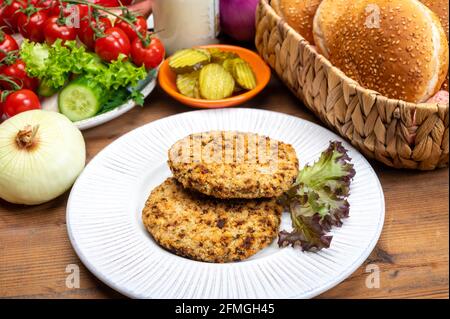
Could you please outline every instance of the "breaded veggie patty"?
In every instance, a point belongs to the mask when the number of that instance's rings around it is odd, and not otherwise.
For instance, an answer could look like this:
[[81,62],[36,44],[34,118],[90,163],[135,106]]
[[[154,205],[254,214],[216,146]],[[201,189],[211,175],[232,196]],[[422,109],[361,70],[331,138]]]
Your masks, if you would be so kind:
[[231,131],[213,131],[209,132],[192,134],[178,141],[170,148],[168,164],[175,177],[185,188],[194,189],[204,194],[223,199],[238,198],[245,198],[249,199],[280,196],[284,192],[289,189],[297,176],[299,163],[294,148],[290,145],[256,134]]
[[219,200],[193,191],[187,190],[173,178],[168,178],[165,182],[154,189],[147,201],[142,213],[143,222],[146,228],[160,245],[175,254],[199,261],[222,263],[242,260],[251,256],[271,243],[277,235],[282,209],[275,199],[233,200]]

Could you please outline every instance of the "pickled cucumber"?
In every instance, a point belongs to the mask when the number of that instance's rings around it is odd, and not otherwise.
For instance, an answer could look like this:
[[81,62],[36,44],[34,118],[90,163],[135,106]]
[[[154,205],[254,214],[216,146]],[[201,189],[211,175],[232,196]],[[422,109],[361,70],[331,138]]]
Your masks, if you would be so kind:
[[219,49],[215,48],[211,48],[213,49],[209,49],[209,51],[211,55],[211,62],[221,64],[225,61],[229,59],[232,59],[240,57],[235,53],[227,51],[223,51]]
[[223,99],[228,97],[235,93],[238,94],[244,90],[250,90],[256,87],[257,81],[254,73],[250,65],[237,54],[229,51],[224,51],[218,48],[194,48],[177,51],[169,60],[169,67],[177,74],[176,81],[176,85],[179,92],[184,95],[193,98],[216,99]]
[[243,61],[234,61],[233,64],[233,71],[232,73],[235,80],[239,86],[245,89],[250,90],[255,88],[256,86],[256,78],[250,65],[246,62],[242,60]]
[[190,73],[198,70],[202,68],[202,67],[210,62],[210,55],[200,50],[194,49],[184,49],[176,52],[169,60],[169,66],[171,70],[178,74]]
[[198,81],[196,81],[193,93],[195,95],[192,97],[199,99],[201,99],[202,98],[200,94],[199,83],[199,79],[196,80]]
[[228,72],[219,64],[212,63],[203,67],[200,72],[199,79],[199,85],[200,95],[204,98],[210,100],[214,100],[223,99],[231,96],[233,93],[235,85],[235,82],[232,75]]
[[198,98],[200,96],[199,93],[198,87],[199,71],[194,71],[194,72],[183,74],[178,74],[176,78],[176,86],[180,93],[186,96],[194,98]]
[[225,59],[227,60],[223,61],[222,65],[226,71],[231,72],[229,73],[233,74],[233,70],[234,60],[236,59]]
[[208,56],[209,60],[212,62],[211,60],[212,58],[211,52],[207,49],[203,48],[196,48],[194,49],[203,53],[207,56]]

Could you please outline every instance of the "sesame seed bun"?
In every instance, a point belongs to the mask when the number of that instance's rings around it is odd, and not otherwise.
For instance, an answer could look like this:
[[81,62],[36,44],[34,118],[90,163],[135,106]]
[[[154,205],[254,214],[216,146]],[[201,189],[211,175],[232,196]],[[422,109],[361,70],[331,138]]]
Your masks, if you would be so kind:
[[342,15],[348,10],[352,10],[351,8],[355,6],[356,0],[355,3],[351,3],[347,0],[323,0],[317,9],[313,21],[313,34],[314,42],[320,53],[327,57],[329,57],[326,41],[327,39],[331,39],[334,33],[335,33],[336,23]]
[[314,43],[313,32],[312,33],[313,26],[313,22],[314,16],[319,5],[322,0],[272,0],[271,4],[277,13],[279,15],[295,30],[303,37],[312,44]]
[[[323,0],[317,11],[314,21],[314,36],[318,47],[321,53],[328,57],[332,64],[365,87],[379,92],[387,97],[417,103],[426,101],[438,91],[445,80],[448,68],[448,45],[445,32],[437,16],[418,0],[355,0],[353,4],[341,7],[347,1],[339,0]],[[380,19],[375,19],[378,14]]]
[[[438,16],[443,27],[445,32],[446,32],[447,40],[448,42],[449,34],[449,5],[448,0],[421,0],[422,4],[423,3],[429,8]],[[441,88],[442,89],[448,91],[449,89],[449,76],[447,71],[447,76],[445,81]]]
[[422,0],[420,1],[424,4],[430,9],[438,16],[446,34],[448,40],[449,34],[449,4],[448,0]]

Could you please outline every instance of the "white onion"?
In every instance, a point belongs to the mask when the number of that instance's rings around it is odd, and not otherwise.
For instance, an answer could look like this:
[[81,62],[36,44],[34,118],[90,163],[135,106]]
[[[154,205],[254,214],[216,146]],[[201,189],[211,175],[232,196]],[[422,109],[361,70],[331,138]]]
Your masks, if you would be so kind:
[[84,140],[80,131],[63,115],[55,112],[40,110],[34,110],[21,113],[0,124],[0,198],[12,203],[31,205],[40,204],[56,198],[70,188],[85,166],[86,153]]

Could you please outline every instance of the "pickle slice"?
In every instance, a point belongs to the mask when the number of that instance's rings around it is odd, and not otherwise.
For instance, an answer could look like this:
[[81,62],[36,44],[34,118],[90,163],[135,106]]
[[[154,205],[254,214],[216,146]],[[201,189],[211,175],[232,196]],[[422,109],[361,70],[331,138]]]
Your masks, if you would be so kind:
[[233,74],[234,63],[235,59],[227,59],[223,61],[222,65],[226,71],[230,72],[229,73]]
[[239,86],[245,89],[250,90],[255,88],[256,86],[256,78],[254,73],[252,69],[248,63],[242,60],[243,61],[234,61],[233,64],[233,76]]
[[200,72],[199,79],[199,85],[200,95],[204,98],[210,100],[214,100],[223,99],[228,97],[232,95],[235,87],[235,82],[232,75],[228,72],[220,65],[215,63],[211,63],[202,68]]
[[213,55],[221,52],[223,51],[218,48],[211,47],[213,48],[207,48],[207,49],[211,55]]
[[199,51],[206,55],[207,56],[208,56],[209,61],[212,62],[211,60],[212,56],[209,50],[204,48],[195,48],[195,50]]
[[221,64],[226,60],[231,59],[238,58],[239,56],[235,53],[227,51],[223,51],[219,49],[215,48],[210,48],[209,51],[211,55],[211,62]]
[[197,79],[195,83],[194,91],[193,92],[194,96],[192,97],[199,99],[201,99],[202,98],[200,94],[199,83],[199,79]]
[[178,74],[176,78],[176,84],[177,88],[181,94],[182,94],[189,97],[197,98],[199,97],[198,86],[199,71],[183,74]]
[[169,60],[169,66],[171,70],[178,74],[190,73],[191,72],[196,71],[202,68],[202,67],[210,62],[210,56],[203,52],[199,50],[193,49],[184,49],[176,52]]

